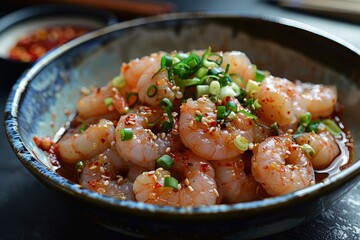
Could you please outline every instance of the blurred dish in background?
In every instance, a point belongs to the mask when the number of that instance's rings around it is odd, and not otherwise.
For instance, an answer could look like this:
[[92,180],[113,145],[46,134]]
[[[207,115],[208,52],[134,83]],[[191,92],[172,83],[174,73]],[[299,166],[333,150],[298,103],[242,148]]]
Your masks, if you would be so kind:
[[55,47],[58,47],[71,40],[86,33],[117,22],[117,18],[112,12],[89,7],[57,4],[42,4],[23,8],[8,14],[0,19],[0,81],[11,84],[27,69],[39,58]]
[[282,6],[307,11],[321,15],[333,17],[354,21],[358,23],[360,22],[360,0],[315,0],[277,0],[278,4]]

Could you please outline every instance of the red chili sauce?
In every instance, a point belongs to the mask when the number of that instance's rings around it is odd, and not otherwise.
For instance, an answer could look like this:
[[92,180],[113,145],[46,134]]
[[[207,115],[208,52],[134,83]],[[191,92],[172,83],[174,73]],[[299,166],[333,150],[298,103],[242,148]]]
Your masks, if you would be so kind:
[[9,52],[9,58],[13,60],[25,62],[34,62],[43,55],[50,50],[57,47],[90,31],[91,30],[83,27],[65,26],[58,26],[52,27],[44,28],[37,30],[21,38],[16,44]]

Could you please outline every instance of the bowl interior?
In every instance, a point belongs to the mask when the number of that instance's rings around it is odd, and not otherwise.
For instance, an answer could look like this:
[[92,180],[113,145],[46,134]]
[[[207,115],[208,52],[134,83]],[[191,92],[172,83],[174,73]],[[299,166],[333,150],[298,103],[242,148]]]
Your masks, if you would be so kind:
[[[205,14],[193,15],[168,15],[170,16],[135,20],[114,25],[96,31],[91,34],[81,37],[52,52],[42,59],[17,82],[9,99],[7,110],[8,114],[16,118],[20,140],[33,160],[37,159],[49,169],[53,169],[50,159],[42,151],[38,149],[33,140],[33,136],[48,136],[53,137],[69,118],[68,112],[75,113],[81,87],[90,85],[103,86],[115,76],[119,74],[121,63],[157,51],[204,49],[211,46],[214,51],[221,50],[239,50],[245,52],[253,63],[261,69],[269,70],[273,75],[287,78],[291,80],[299,79],[303,81],[336,85],[338,89],[339,99],[345,108],[343,122],[351,130],[354,140],[354,162],[359,158],[360,127],[358,123],[360,119],[360,113],[349,110],[360,108],[360,97],[359,86],[360,82],[359,51],[345,44],[340,44],[338,40],[317,30],[312,29],[297,23],[284,20],[276,21],[251,17],[228,16],[218,15],[209,16]],[[36,171],[37,165],[31,164],[22,159],[32,172]],[[359,164],[357,164],[351,173],[359,172]],[[10,139],[11,143],[15,146],[18,140]],[[285,198],[278,197],[282,202]],[[318,34],[310,33],[315,30]]]

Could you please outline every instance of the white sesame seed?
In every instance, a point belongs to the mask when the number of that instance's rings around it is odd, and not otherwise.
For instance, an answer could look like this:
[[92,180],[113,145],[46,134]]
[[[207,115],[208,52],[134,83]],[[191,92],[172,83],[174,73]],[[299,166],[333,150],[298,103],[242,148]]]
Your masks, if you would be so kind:
[[108,186],[109,185],[109,181],[107,180],[105,180],[104,183],[105,186]]
[[100,166],[100,171],[101,173],[105,173],[105,170],[103,166]]
[[219,197],[219,193],[217,189],[214,188],[213,190],[216,196]]
[[193,191],[194,191],[193,187],[191,187],[190,185],[186,187],[192,192]]
[[97,166],[95,165],[92,166],[88,169],[93,170],[97,168]]

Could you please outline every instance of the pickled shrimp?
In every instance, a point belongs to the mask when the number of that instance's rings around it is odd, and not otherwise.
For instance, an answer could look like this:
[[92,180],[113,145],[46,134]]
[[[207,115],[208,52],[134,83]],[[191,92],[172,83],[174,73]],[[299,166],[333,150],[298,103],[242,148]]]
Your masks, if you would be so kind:
[[[141,110],[130,113],[121,117],[116,128],[116,147],[121,157],[125,160],[133,164],[149,168],[154,168],[156,159],[165,153],[169,149],[175,150],[182,147],[180,139],[175,131],[171,131],[168,133],[160,132],[160,130],[150,126],[153,120],[150,117],[154,118],[154,116],[161,116],[159,122],[162,122],[163,111],[159,108],[154,108],[146,107]],[[131,129],[133,136],[130,140],[121,140],[121,131],[126,128]],[[175,135],[172,133],[175,132]]]
[[315,184],[315,180],[314,171],[311,163],[304,153],[301,147],[292,140],[292,136],[287,134],[278,136],[270,137],[258,145],[258,147],[254,149],[254,154],[252,157],[251,171],[255,180],[261,184],[268,194],[275,196],[286,194]]
[[229,74],[239,74],[245,81],[245,83],[247,83],[249,79],[255,80],[256,70],[256,66],[252,65],[249,59],[246,55],[245,53],[238,51],[231,51],[229,52],[224,52],[223,55],[223,61],[221,65],[222,69],[226,69],[227,64],[229,64]]
[[286,79],[270,76],[266,77],[260,85],[260,89],[254,93],[254,97],[258,100],[261,105],[261,109],[258,111],[259,117],[272,123],[276,122],[280,127],[288,128],[289,127],[294,127],[299,120],[300,116],[305,112],[305,107],[294,83]]
[[335,108],[335,104],[337,103],[337,92],[335,87],[318,84],[306,83],[297,83],[297,89],[299,92],[307,110],[309,112],[312,114],[313,119],[317,119],[323,117],[330,117],[333,112]]
[[119,171],[124,169],[119,168],[119,158],[116,154],[116,150],[114,151],[111,149],[107,149],[102,153],[86,161],[85,165],[80,174],[79,183],[84,187],[97,192],[101,194],[125,200],[134,200],[133,187],[133,182],[125,178],[120,175]]
[[324,131],[317,134],[313,132],[308,133],[304,133],[296,138],[296,142],[300,145],[304,146],[304,144],[310,145],[312,149],[308,150],[308,155],[315,169],[323,169],[330,165],[333,160],[340,154],[340,150],[333,136],[327,131]]
[[[223,127],[218,125],[217,121],[216,104],[209,100],[209,98],[204,96],[196,100],[189,99],[181,106],[179,124],[179,131],[181,139],[184,145],[198,155],[210,160],[220,160],[233,158],[240,155],[243,151],[237,147],[234,142],[237,136],[244,137],[249,142],[253,142],[253,121],[242,113],[236,113],[234,117],[231,121],[225,122]],[[202,120],[197,120],[200,116]]]
[[[175,164],[170,170],[170,171],[159,168],[155,171],[145,172],[137,177],[133,186],[135,197],[137,201],[159,205],[182,207],[193,206],[195,207],[212,205],[216,204],[218,196],[215,179],[214,180],[215,174],[213,168],[207,161],[197,156],[188,150],[182,152],[178,152],[173,155]],[[182,180],[177,184],[181,186],[165,186],[165,178],[171,176],[171,172],[175,172],[177,172],[177,176],[181,176]]]
[[258,199],[260,199],[260,191],[261,185],[255,181],[251,174],[246,174],[244,170],[245,170],[245,164],[243,160],[239,157],[233,159],[217,161],[210,161],[215,171],[216,177],[215,177],[221,201],[224,201],[228,203],[235,203],[251,201]]
[[55,144],[55,148],[56,148],[59,154],[61,160],[69,164],[73,164],[80,160],[84,159],[88,159],[94,156],[103,152],[108,148],[110,148],[112,143],[115,139],[115,128],[113,122],[105,119],[101,119],[98,124],[91,125],[83,132],[73,134],[65,135],[59,142]]

